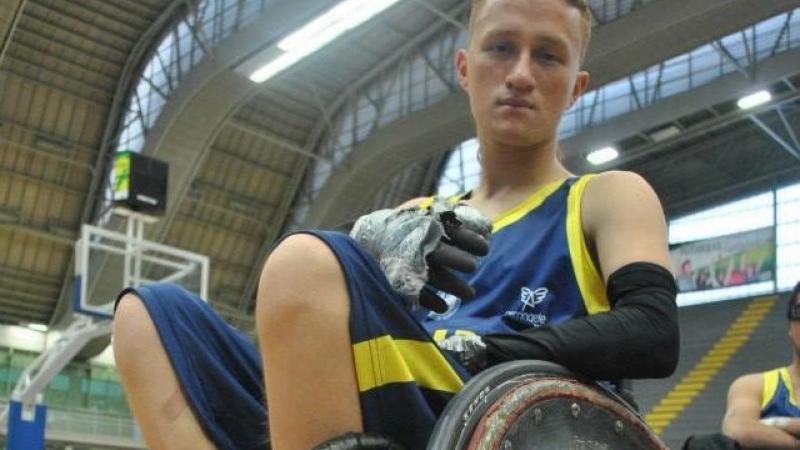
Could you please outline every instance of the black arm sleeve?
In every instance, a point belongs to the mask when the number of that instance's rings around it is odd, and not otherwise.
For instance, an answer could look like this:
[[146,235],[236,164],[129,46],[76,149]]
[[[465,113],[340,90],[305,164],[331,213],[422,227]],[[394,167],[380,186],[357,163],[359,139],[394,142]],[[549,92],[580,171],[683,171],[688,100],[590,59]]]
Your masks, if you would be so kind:
[[607,291],[612,307],[611,311],[573,319],[557,325],[526,329],[516,334],[498,334],[482,336],[487,347],[488,365],[519,359],[538,359],[552,361],[594,379],[647,378],[665,377],[671,375],[677,366],[679,350],[679,332],[677,323],[676,286],[672,274],[661,266],[649,263],[637,262],[622,267],[609,277]]

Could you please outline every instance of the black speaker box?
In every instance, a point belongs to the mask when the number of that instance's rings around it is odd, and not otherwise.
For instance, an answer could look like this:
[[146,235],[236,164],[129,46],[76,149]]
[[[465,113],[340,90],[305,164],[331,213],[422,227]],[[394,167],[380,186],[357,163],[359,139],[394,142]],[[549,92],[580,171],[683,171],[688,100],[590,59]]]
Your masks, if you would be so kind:
[[115,163],[114,186],[114,205],[153,216],[160,216],[165,214],[167,203],[168,173],[168,164],[151,157],[132,152],[122,152],[117,154]]

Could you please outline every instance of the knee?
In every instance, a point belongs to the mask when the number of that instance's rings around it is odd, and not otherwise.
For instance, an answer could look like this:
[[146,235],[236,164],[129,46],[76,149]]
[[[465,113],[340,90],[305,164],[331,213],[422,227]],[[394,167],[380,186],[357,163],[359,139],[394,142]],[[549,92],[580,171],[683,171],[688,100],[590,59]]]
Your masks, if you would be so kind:
[[343,306],[330,297],[336,297],[337,292],[346,292],[343,274],[337,258],[327,244],[315,236],[307,234],[297,234],[287,237],[271,254],[262,269],[257,297],[256,314],[258,325],[270,323],[284,323],[298,319],[308,314],[333,314]]
[[117,364],[123,369],[141,358],[146,358],[154,346],[160,346],[160,340],[154,325],[143,302],[136,294],[128,293],[121,298],[114,316],[112,327],[112,347]]

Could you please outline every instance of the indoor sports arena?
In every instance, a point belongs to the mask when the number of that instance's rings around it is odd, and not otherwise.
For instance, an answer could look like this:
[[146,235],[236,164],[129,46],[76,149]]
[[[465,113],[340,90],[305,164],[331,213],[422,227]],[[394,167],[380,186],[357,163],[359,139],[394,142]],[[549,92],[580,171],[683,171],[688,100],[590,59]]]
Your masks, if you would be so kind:
[[624,450],[800,449],[800,0],[0,0],[0,446],[9,450],[268,450]]

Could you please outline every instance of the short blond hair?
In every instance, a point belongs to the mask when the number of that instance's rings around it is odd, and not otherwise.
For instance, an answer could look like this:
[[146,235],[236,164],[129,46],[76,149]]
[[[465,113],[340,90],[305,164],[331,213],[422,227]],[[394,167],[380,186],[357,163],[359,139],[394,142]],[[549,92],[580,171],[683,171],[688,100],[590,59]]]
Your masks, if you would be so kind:
[[[569,6],[577,9],[580,11],[582,19],[582,28],[583,46],[581,54],[581,60],[582,62],[591,39],[592,23],[592,14],[587,2],[587,0],[563,0]],[[477,18],[477,13],[485,4],[488,0],[472,0],[471,11],[469,21],[469,33],[471,37],[474,28],[474,24]]]

